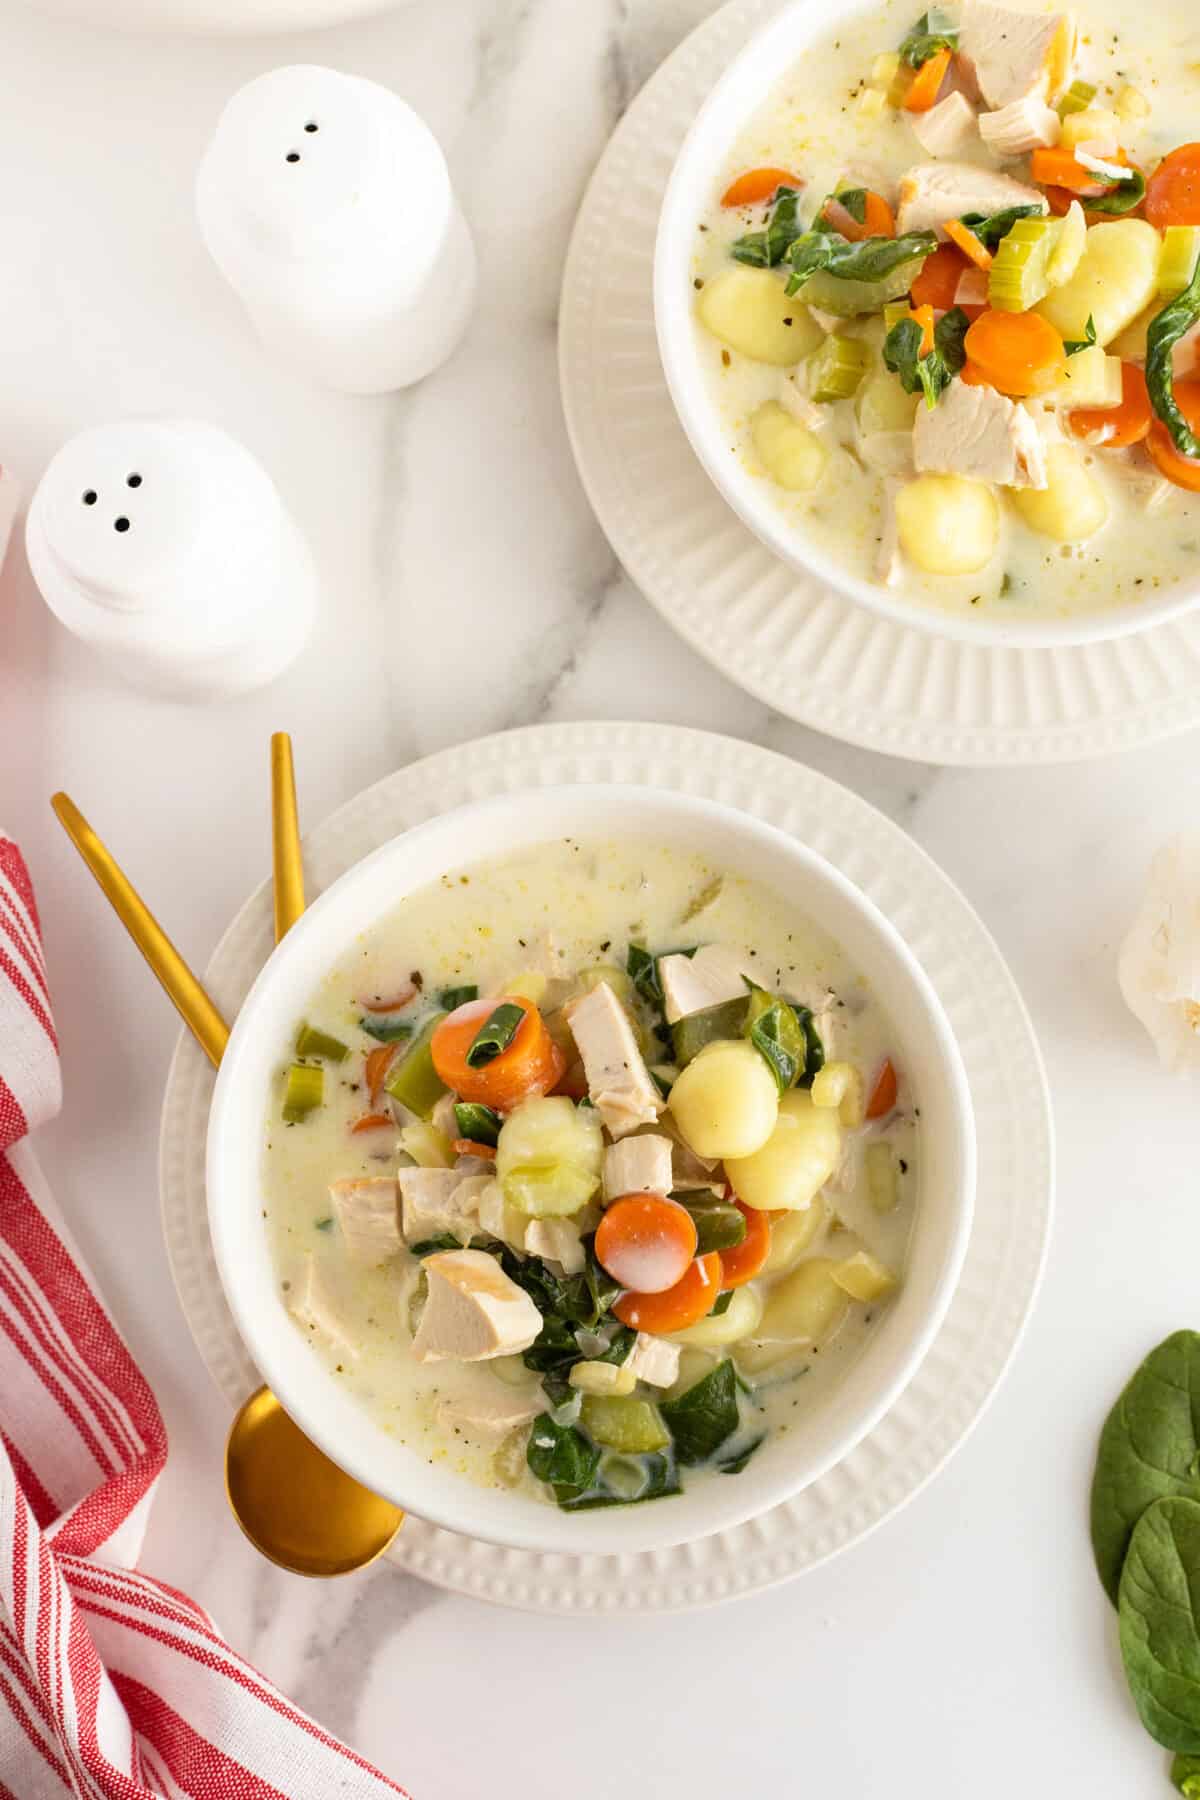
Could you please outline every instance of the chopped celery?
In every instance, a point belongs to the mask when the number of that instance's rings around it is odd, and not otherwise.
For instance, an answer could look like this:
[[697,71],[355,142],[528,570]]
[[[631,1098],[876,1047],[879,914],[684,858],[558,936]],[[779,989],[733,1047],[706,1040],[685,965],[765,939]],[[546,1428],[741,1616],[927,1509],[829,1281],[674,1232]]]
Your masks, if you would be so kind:
[[340,1040],[303,1022],[298,1031],[294,1049],[299,1057],[314,1057],[336,1062],[342,1062],[350,1052],[348,1046]]
[[808,360],[808,381],[810,397],[820,404],[853,397],[871,360],[870,348],[863,341],[838,334],[829,335]]
[[1200,258],[1200,227],[1193,225],[1170,225],[1165,229],[1157,276],[1157,295],[1164,300],[1173,300],[1189,286]]
[[1061,118],[1088,108],[1095,97],[1097,90],[1095,84],[1076,79],[1070,86],[1058,103],[1058,111]]
[[498,1135],[496,1168],[506,1203],[529,1217],[567,1216],[576,1212],[591,1199],[600,1187],[604,1149],[602,1127],[593,1108],[575,1105],[566,1096],[534,1097],[518,1105],[505,1121]]
[[1012,312],[1028,311],[1047,294],[1049,286],[1047,271],[1058,236],[1058,221],[1040,216],[1017,219],[998,247],[988,278],[988,301],[994,309]]
[[292,1064],[287,1071],[282,1108],[282,1118],[289,1124],[301,1122],[323,1103],[324,1070],[319,1066],[314,1065]]
[[1122,402],[1123,387],[1121,361],[1109,355],[1097,343],[1086,347],[1067,358],[1062,382],[1054,389],[1054,398],[1069,408],[1103,408],[1119,407]]
[[423,1119],[429,1117],[438,1099],[448,1090],[434,1068],[430,1046],[434,1031],[446,1014],[440,1011],[429,1018],[407,1052],[394,1063],[385,1083],[385,1091],[397,1102]]
[[818,270],[805,280],[798,291],[804,303],[847,318],[880,311],[887,303],[908,293],[929,254],[925,251],[899,264],[888,274],[873,280],[843,278],[827,270]]
[[414,1164],[422,1168],[450,1168],[454,1162],[450,1140],[428,1122],[421,1121],[413,1125],[404,1127],[399,1134],[401,1150],[411,1157]]
[[908,299],[888,303],[883,309],[884,331],[885,337],[898,322],[912,315]]
[[877,1141],[868,1145],[864,1153],[864,1165],[869,1201],[876,1211],[883,1213],[893,1211],[898,1199],[898,1178],[891,1144],[883,1141]]
[[728,1202],[710,1199],[705,1202],[686,1195],[681,1198],[697,1228],[697,1255],[733,1248],[745,1239],[747,1227],[745,1217],[738,1207]]
[[596,1443],[629,1454],[644,1453],[665,1448],[671,1441],[670,1435],[656,1407],[647,1401],[612,1395],[585,1394],[580,1418],[583,1427]]
[[685,1016],[670,1027],[675,1063],[681,1069],[694,1059],[697,1054],[709,1044],[721,1039],[741,1037],[749,1007],[749,993]]

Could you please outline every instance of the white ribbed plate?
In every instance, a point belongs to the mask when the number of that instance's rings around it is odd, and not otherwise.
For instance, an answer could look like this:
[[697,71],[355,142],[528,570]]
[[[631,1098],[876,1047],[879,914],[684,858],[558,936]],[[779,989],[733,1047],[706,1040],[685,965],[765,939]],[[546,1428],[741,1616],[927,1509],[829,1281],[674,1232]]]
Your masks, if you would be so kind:
[[[1054,1178],[1049,1100],[1038,1046],[1018,992],[990,936],[952,884],[904,833],[851,792],[781,755],[715,735],[648,724],[589,723],[527,728],[442,752],[391,776],[345,805],[304,840],[309,893],[315,894],[380,844],[429,817],[491,794],[564,783],[625,782],[707,796],[768,821],[822,854],[876,902],[907,941],[939,993],[963,1055],[975,1108],[979,1164],[975,1218],[962,1280],[941,1333],[900,1401],[850,1457],[793,1500],[738,1528],[670,1550],[623,1558],[550,1556],[500,1548],[407,1519],[390,1555],[399,1565],[436,1583],[500,1603],[546,1611],[668,1610],[711,1603],[789,1579],[856,1541],[915,1494],[967,1436],[1001,1379],[1034,1299],[1048,1238]],[[181,1302],[202,1357],[232,1406],[260,1383],[224,1301],[209,1240],[204,1185],[205,1134],[214,1076],[202,1053],[185,1033],[174,1052],[163,1106],[160,1169],[164,1230]],[[272,902],[264,883],[232,921],[206,973],[216,1001],[232,1018],[272,947]]]
[[652,302],[652,264],[659,209],[672,162],[701,102],[750,35],[779,9],[781,0],[732,0],[688,38],[642,89],[617,127],[585,194],[567,258],[560,307],[560,373],[565,413],[580,474],[599,521],[630,576],[682,637],[732,679],[788,717],[877,751],[945,764],[1037,763],[1091,757],[1129,747],[1200,723],[1200,611],[1119,639],[1078,646],[1028,650],[976,647],[890,622],[783,564],[743,525],[713,486],[686,440],[666,387],[657,351]]

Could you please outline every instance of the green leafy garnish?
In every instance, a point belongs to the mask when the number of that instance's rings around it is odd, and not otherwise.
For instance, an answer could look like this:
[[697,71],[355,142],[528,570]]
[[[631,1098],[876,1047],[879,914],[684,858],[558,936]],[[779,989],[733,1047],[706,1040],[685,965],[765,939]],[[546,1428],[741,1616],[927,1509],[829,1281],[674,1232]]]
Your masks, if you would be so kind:
[[1079,340],[1064,340],[1064,350],[1067,356],[1071,356],[1095,345],[1097,341],[1097,334],[1093,315],[1089,314],[1086,324],[1084,337]]
[[866,224],[867,190],[860,188],[839,191],[834,198],[857,224]]
[[332,1216],[327,1216],[314,1221],[314,1228],[318,1231],[325,1233],[332,1229],[334,1222]]
[[784,1000],[756,987],[751,994],[744,1030],[745,1035],[763,1058],[775,1079],[781,1095],[793,1086],[806,1064],[807,1049],[804,1031],[793,1008]]
[[[738,1207],[729,1202],[712,1198],[702,1199],[693,1193],[672,1196],[687,1209],[696,1227],[697,1235],[697,1255],[733,1248],[744,1241],[747,1229],[745,1217]],[[719,1296],[714,1312],[722,1312],[729,1303],[725,1296]]]
[[824,1044],[819,1032],[813,1012],[808,1008],[798,1008],[797,1016],[805,1036],[807,1054],[805,1066],[797,1080],[797,1086],[807,1089],[811,1087],[816,1074],[825,1066],[826,1058]]
[[1137,1519],[1156,1499],[1179,1495],[1200,1501],[1200,1334],[1184,1330],[1175,1332],[1153,1350],[1134,1373],[1109,1414],[1102,1430],[1091,1492],[1090,1523],[1093,1552],[1100,1579],[1111,1600],[1116,1603],[1123,1563]]
[[484,1067],[505,1052],[512,1043],[525,1017],[524,1009],[511,1002],[503,1002],[493,1011],[477,1033],[466,1053],[466,1064],[472,1068]]
[[473,983],[444,988],[438,995],[438,1005],[445,1012],[454,1011],[460,1006],[478,999],[478,986]]
[[1028,203],[1007,208],[990,215],[971,213],[963,216],[959,222],[971,230],[985,248],[993,251],[1020,218],[1045,215],[1046,207],[1040,204]]
[[1200,320],[1200,260],[1187,287],[1151,321],[1147,334],[1145,377],[1150,400],[1157,415],[1166,427],[1179,455],[1191,458],[1200,458],[1200,439],[1190,427],[1175,398],[1172,354],[1174,347],[1189,329]]
[[952,17],[936,5],[921,15],[902,41],[899,52],[902,62],[916,71],[942,49],[956,50],[959,39],[959,27]]
[[764,268],[774,267],[783,261],[789,249],[802,230],[798,214],[800,194],[792,188],[782,186],[778,191],[765,229],[740,236],[731,247],[731,254],[735,260],[753,267]]
[[557,1497],[562,1510],[572,1512],[610,1506],[635,1504],[680,1493],[681,1489],[674,1460],[668,1452],[652,1452],[637,1456],[608,1454],[601,1458],[599,1476],[585,1493]]
[[736,1375],[732,1361],[726,1358],[676,1400],[661,1403],[660,1411],[672,1435],[678,1461],[687,1466],[709,1461],[725,1441],[737,1430],[739,1422]]
[[872,283],[882,281],[903,265],[931,253],[937,244],[933,231],[915,231],[896,237],[868,237],[853,243],[839,233],[823,227],[815,227],[795,239],[788,252],[793,270],[786,289],[790,295],[799,292],[805,282],[820,271],[840,280]]
[[460,1137],[478,1143],[493,1146],[497,1144],[502,1121],[499,1114],[489,1107],[476,1103],[455,1103],[454,1110],[456,1123]]
[[960,372],[966,361],[964,341],[970,322],[962,308],[955,307],[945,313],[935,326],[933,348],[927,354],[921,355],[923,332],[914,318],[902,318],[892,328],[884,342],[883,353],[886,366],[898,374],[904,391],[911,394],[923,390],[926,405],[932,409],[954,376]]
[[537,1478],[552,1485],[560,1502],[582,1495],[591,1485],[599,1467],[601,1453],[599,1448],[574,1426],[560,1425],[547,1413],[535,1419],[530,1429],[526,1455],[527,1465]]
[[391,1043],[406,1039],[412,1035],[413,1026],[409,1023],[378,1017],[363,1016],[359,1020],[359,1026],[367,1035],[381,1043]]
[[709,1316],[720,1316],[727,1312],[732,1301],[734,1290],[730,1289],[719,1293],[717,1299],[712,1308]]
[[718,1472],[725,1474],[739,1474],[746,1466],[753,1455],[766,1439],[765,1433],[757,1437],[741,1451],[726,1458],[717,1458],[716,1465]]
[[1135,209],[1145,197],[1147,189],[1146,177],[1139,169],[1131,168],[1125,178],[1102,195],[1087,198],[1084,203],[1088,211],[1113,216],[1125,215]]
[[436,1253],[451,1250],[456,1251],[465,1248],[475,1247],[473,1238],[467,1245],[450,1233],[443,1233],[418,1242],[409,1246],[410,1253],[419,1260]]

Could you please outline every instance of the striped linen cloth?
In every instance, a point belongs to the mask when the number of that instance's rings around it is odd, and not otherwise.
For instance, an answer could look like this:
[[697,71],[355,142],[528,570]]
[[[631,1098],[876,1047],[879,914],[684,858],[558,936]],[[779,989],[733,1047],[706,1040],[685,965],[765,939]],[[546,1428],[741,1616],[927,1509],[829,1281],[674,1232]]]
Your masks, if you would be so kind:
[[184,1595],[134,1568],[168,1446],[157,1402],[98,1298],[53,1204],[26,1137],[61,1105],[60,1071],[34,895],[23,860],[12,841],[0,834],[0,1800],[141,1800],[148,1795],[213,1800],[379,1800],[403,1791],[303,1715],[225,1643],[206,1614]]

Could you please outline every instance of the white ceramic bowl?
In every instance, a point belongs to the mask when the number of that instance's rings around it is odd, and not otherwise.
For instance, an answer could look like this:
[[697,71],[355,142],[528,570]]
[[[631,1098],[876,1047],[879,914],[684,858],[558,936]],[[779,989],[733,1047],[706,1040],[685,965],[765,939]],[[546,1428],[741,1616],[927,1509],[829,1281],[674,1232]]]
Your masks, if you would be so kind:
[[[598,786],[544,789],[494,798],[417,827],[354,866],[317,900],[270,957],[237,1018],[219,1073],[208,1134],[207,1181],[210,1228],[221,1278],[237,1326],[261,1374],[302,1428],[347,1471],[413,1513],[455,1531],[503,1544],[546,1551],[627,1553],[673,1544],[729,1527],[797,1492],[841,1458],[864,1436],[909,1381],[939,1327],[953,1292],[969,1233],[975,1178],[974,1126],[965,1075],[948,1023],[922,970],[884,917],[831,866],[776,829],[709,801],[650,789]],[[521,1495],[481,1489],[384,1434],[306,1346],[281,1302],[262,1215],[260,1192],[264,1126],[284,1049],[318,982],[352,942],[409,893],[480,860],[570,835],[677,844],[780,892],[837,940],[872,986],[895,1028],[897,1052],[922,1106],[918,1217],[904,1286],[838,1387],[801,1417],[784,1437],[769,1440],[742,1475],[702,1481],[682,1496],[657,1503],[570,1515]]]
[[[1068,619],[1003,621],[991,615],[959,619],[858,577],[797,529],[774,500],[768,483],[753,476],[729,448],[699,355],[691,271],[697,226],[718,193],[729,154],[747,122],[801,58],[807,45],[848,19],[877,10],[874,0],[850,0],[835,13],[815,0],[795,0],[752,37],[727,68],[695,118],[670,174],[660,215],[654,266],[654,302],[658,343],[669,390],[692,447],[715,485],[749,528],[780,559],[803,574],[813,575],[861,604],[899,624],[979,645],[1044,647],[1116,637],[1138,631],[1192,608],[1200,598],[1200,577],[1144,602]],[[846,114],[847,144],[852,144],[853,118]]]

